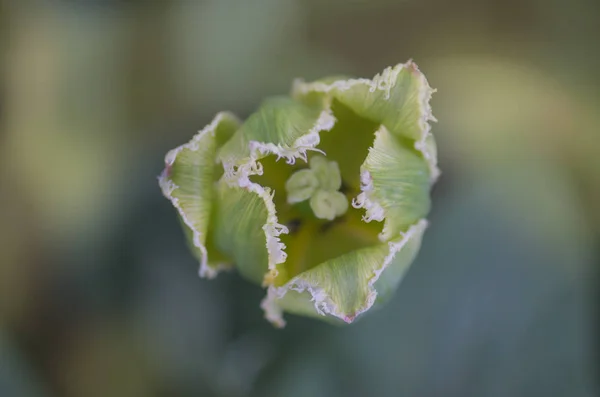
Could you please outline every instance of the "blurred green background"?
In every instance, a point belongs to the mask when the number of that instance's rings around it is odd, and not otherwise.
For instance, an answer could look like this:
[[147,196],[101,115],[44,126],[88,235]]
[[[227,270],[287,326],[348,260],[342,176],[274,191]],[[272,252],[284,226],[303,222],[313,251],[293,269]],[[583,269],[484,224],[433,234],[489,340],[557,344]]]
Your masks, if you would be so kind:
[[[595,396],[598,392],[595,353],[600,254],[600,3],[595,0],[405,0],[55,1],[0,0],[0,397],[259,396]],[[263,319],[258,304],[264,292],[229,272],[210,282],[197,277],[197,264],[188,252],[173,209],[161,195],[156,181],[166,151],[188,140],[220,110],[230,110],[245,118],[265,95],[287,93],[293,77],[313,78],[339,73],[370,77],[387,66],[413,58],[438,92],[431,103],[439,121],[434,127],[443,175],[433,191],[434,205],[422,250],[391,303],[349,327],[337,327],[290,315],[285,330],[275,330]]]

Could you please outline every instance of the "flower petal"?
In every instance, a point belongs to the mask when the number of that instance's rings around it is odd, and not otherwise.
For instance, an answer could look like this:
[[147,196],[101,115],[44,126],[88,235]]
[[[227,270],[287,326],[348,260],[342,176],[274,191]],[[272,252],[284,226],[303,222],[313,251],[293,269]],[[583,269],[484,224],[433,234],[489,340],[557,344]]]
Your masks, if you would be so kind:
[[375,142],[361,168],[361,192],[353,203],[356,208],[363,208],[367,210],[363,219],[368,222],[372,220],[385,221],[384,229],[380,236],[381,241],[387,241],[397,236],[409,226],[428,214],[430,207],[430,177],[427,164],[418,153],[401,144],[389,132],[384,125],[375,134]]
[[215,244],[218,249],[232,258],[239,273],[249,280],[257,284],[261,283],[268,269],[269,255],[277,263],[285,261],[286,255],[278,238],[280,233],[287,233],[287,229],[277,223],[274,207],[271,201],[271,192],[266,188],[259,192],[252,191],[235,186],[231,187],[224,181],[220,181],[217,186],[216,207],[214,221],[211,225],[214,232]]
[[407,138],[414,141],[415,148],[421,152],[427,161],[432,180],[436,179],[439,173],[436,155],[431,152],[429,121],[435,121],[430,108],[429,101],[434,90],[430,87],[425,77],[414,62],[410,61],[405,64],[401,64],[387,68],[372,79],[345,79],[335,80],[329,79],[308,83],[299,80],[295,82],[292,93],[295,98],[304,100],[308,103],[315,103],[315,94],[321,93],[324,97],[324,103],[331,103],[333,97],[351,109],[357,114],[374,122],[384,125],[390,133],[401,138]]
[[375,303],[380,287],[387,294],[394,289],[419,250],[422,236],[427,224],[426,220],[421,220],[412,226],[396,240],[357,250],[325,262],[300,274],[281,287],[270,286],[267,295],[261,305],[265,313],[265,317],[278,326],[286,325],[281,315],[283,311],[310,316],[327,315],[349,323],[362,313],[368,310]]
[[273,154],[280,158],[285,158],[289,164],[293,164],[296,158],[301,158],[307,162],[306,152],[315,148],[320,141],[319,132],[331,129],[335,121],[330,111],[306,105],[287,97],[275,97],[265,100],[257,111],[250,116],[227,144],[221,149],[219,157],[225,167],[226,175],[238,174],[242,171],[256,173],[255,162],[268,154]]
[[208,251],[206,247],[207,231],[211,215],[216,175],[215,161],[219,144],[232,136],[239,126],[239,121],[232,113],[221,112],[214,118],[212,122],[192,138],[190,142],[170,151],[165,158],[165,168],[158,180],[163,193],[172,203],[178,212],[193,252],[200,262],[199,276],[213,278],[223,265],[211,261],[208,257]]

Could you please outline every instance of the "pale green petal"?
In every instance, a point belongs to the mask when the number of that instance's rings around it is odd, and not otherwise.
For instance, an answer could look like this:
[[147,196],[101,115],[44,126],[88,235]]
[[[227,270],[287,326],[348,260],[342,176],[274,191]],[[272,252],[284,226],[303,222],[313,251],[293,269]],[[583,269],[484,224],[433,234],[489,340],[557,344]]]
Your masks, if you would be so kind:
[[256,164],[257,160],[269,154],[275,155],[279,158],[285,158],[288,163],[293,164],[298,157],[307,160],[307,151],[314,149],[320,140],[319,131],[332,129],[335,120],[329,111],[306,105],[287,97],[276,97],[265,100],[257,111],[250,116],[227,144],[220,151],[219,156],[228,174],[238,174],[245,172],[251,174],[259,174]]
[[[283,311],[309,316],[324,315],[331,316],[349,323],[362,313],[368,310],[376,302],[379,286],[386,294],[395,287],[419,250],[422,236],[427,224],[426,220],[422,220],[411,227],[396,240],[357,250],[325,262],[300,274],[281,287],[270,286],[267,297],[263,300],[262,305],[266,317],[276,325],[283,326],[285,322],[282,317]],[[391,279],[383,281],[382,278],[387,278],[389,273]]]
[[375,305],[385,303],[393,294],[396,290],[406,272],[414,260],[418,253],[421,245],[422,238],[424,234],[424,230],[427,226],[426,220],[422,220],[417,224],[417,228],[423,228],[420,230],[416,230],[412,237],[407,241],[405,246],[397,252],[392,262],[387,266],[372,285],[377,292],[377,297]]
[[432,181],[436,179],[439,173],[435,154],[429,151],[431,145],[427,143],[431,136],[429,121],[435,121],[430,108],[429,101],[434,90],[430,87],[425,77],[414,62],[410,61],[405,64],[399,64],[394,67],[387,68],[371,80],[367,79],[326,80],[309,83],[298,81],[293,86],[293,96],[308,103],[315,103],[315,95],[321,93],[324,97],[324,103],[330,102],[334,98],[351,109],[357,114],[372,121],[385,126],[393,135],[414,141],[414,147],[421,152],[428,163]]
[[301,202],[309,199],[319,185],[319,182],[313,171],[308,169],[304,169],[294,173],[287,181],[285,185],[287,196],[287,201],[291,204]]
[[282,256],[279,261],[285,260],[285,255],[277,237],[282,232],[288,232],[276,224],[277,230],[268,230],[268,225],[272,225],[269,212],[269,205],[264,201],[270,197],[270,192],[265,190],[263,196],[239,187],[230,187],[222,180],[217,186],[216,207],[214,222],[211,226],[213,229],[216,247],[231,258],[240,274],[256,284],[260,284],[268,270],[269,256],[266,240],[275,245],[272,249]]
[[382,125],[375,135],[375,142],[361,168],[361,192],[353,203],[353,207],[366,209],[364,220],[368,222],[372,220],[381,221],[385,220],[385,225],[380,237],[382,241],[390,240],[419,220],[426,216],[430,208],[430,178],[427,164],[419,154],[398,142],[399,141]]
[[215,165],[217,149],[220,143],[230,138],[239,126],[239,122],[236,117],[229,113],[223,112],[218,114],[210,124],[193,137],[190,142],[170,151],[165,158],[165,169],[159,178],[159,183],[165,196],[170,200],[177,210],[184,226],[193,252],[200,261],[200,275],[204,277],[215,277],[220,264],[209,259],[206,244],[206,240],[213,202],[214,184],[217,177]]

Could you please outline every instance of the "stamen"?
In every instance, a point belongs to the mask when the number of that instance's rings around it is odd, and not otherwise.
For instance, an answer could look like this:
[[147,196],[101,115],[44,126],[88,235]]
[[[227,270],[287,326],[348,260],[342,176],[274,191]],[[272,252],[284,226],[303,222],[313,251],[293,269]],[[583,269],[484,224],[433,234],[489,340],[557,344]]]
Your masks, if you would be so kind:
[[343,194],[337,191],[333,191],[317,190],[310,199],[310,206],[317,218],[324,219],[331,221],[337,217],[345,214],[348,208],[348,200]]
[[302,202],[310,198],[318,186],[318,181],[312,170],[304,169],[293,174],[286,182],[285,186],[287,193],[287,201],[291,204]]
[[329,161],[323,156],[315,155],[310,160],[310,169],[305,169],[297,171],[290,177],[286,183],[287,199],[288,203],[292,204],[301,202],[310,199],[310,206],[315,216],[320,219],[332,220],[339,216],[345,214],[348,208],[348,201],[345,195],[338,190],[343,186],[338,163],[334,161]]
[[334,161],[327,161],[325,157],[321,156],[313,156],[310,161],[310,167],[314,172],[319,182],[320,189],[327,190],[336,191],[340,189],[342,182],[338,163]]

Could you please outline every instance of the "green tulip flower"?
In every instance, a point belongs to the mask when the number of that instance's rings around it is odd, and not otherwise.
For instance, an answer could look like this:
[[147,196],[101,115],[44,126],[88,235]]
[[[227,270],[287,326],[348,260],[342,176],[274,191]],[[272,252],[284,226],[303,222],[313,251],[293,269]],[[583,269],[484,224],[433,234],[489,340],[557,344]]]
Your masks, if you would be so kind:
[[429,123],[433,118],[429,104],[433,91],[413,61],[386,69],[372,79],[329,78],[309,83],[296,81],[289,96],[269,98],[243,123],[230,113],[222,112],[189,142],[169,152],[165,159],[166,167],[159,179],[163,193],[177,210],[191,249],[200,262],[200,277],[213,278],[221,269],[236,268],[243,277],[266,288],[266,296],[261,305],[267,319],[277,326],[284,326],[283,311],[349,323],[362,313],[391,296],[419,249],[430,205],[430,188],[438,175],[436,147]]

